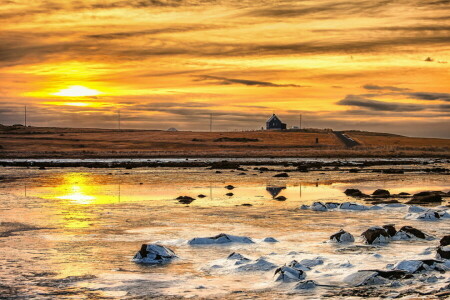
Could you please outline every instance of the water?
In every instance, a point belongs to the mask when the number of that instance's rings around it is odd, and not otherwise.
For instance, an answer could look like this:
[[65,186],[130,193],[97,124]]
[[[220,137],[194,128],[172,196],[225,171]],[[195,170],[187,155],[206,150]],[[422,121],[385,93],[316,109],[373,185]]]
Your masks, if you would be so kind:
[[[260,174],[250,168],[246,175],[240,176],[228,169],[217,175],[214,170],[195,168],[183,169],[177,168],[99,169],[72,168],[43,170],[20,168],[1,168],[1,175],[14,180],[0,182],[0,196],[2,200],[0,211],[1,231],[4,235],[0,239],[0,292],[23,297],[70,299],[109,297],[116,298],[165,295],[199,296],[224,295],[231,297],[256,293],[261,297],[273,298],[288,297],[292,287],[273,283],[273,272],[240,272],[224,263],[224,259],[234,250],[254,260],[262,256],[278,266],[295,259],[322,257],[325,263],[307,272],[308,278],[323,284],[342,285],[342,277],[360,269],[386,268],[386,264],[404,259],[433,257],[434,253],[427,255],[418,255],[427,249],[436,246],[439,241],[394,242],[386,246],[373,248],[338,250],[344,247],[326,243],[330,235],[343,228],[357,236],[370,226],[394,223],[398,226],[411,225],[437,237],[449,232],[450,226],[448,219],[433,223],[404,220],[405,209],[388,209],[381,211],[350,212],[338,211],[321,213],[297,209],[302,204],[310,204],[314,201],[355,201],[342,193],[346,188],[358,188],[368,193],[378,188],[389,189],[391,193],[406,192],[413,193],[425,190],[449,190],[448,176],[416,173],[390,175],[375,173],[324,172],[290,173],[290,178],[274,178],[271,172]],[[179,259],[165,266],[144,266],[133,263],[131,259],[144,242],[160,242],[177,252]],[[195,237],[212,236],[221,232],[252,237],[256,244],[194,247],[187,245],[187,241]],[[174,199],[182,194],[196,198],[190,205],[181,204]],[[326,287],[308,292],[309,297],[319,297]],[[263,243],[262,239],[271,236],[281,241],[275,244]],[[285,196],[287,201],[276,201],[273,196]],[[224,189],[229,183],[237,188],[231,190]],[[206,198],[197,198],[202,193]]]

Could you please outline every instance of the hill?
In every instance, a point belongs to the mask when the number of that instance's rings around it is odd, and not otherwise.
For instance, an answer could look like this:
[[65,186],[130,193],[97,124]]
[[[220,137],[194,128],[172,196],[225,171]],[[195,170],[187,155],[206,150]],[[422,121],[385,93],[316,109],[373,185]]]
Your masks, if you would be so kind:
[[413,138],[381,133],[371,133],[356,131],[346,131],[345,134],[359,143],[358,147],[348,148],[336,136],[332,131],[318,130],[225,132],[152,131],[148,130],[122,130],[38,127],[8,126],[1,126],[0,131],[0,158],[90,158],[113,157],[237,157],[392,157],[450,157],[450,139],[420,138]]

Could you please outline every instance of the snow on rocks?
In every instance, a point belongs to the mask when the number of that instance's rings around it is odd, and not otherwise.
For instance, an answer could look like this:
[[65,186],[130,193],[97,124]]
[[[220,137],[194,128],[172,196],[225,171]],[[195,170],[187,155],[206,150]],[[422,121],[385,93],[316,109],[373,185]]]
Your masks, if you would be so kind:
[[354,237],[348,232],[342,229],[340,231],[330,236],[330,241],[340,243],[345,243],[354,242]]
[[443,218],[450,218],[450,214],[447,211],[443,210],[434,210],[430,209],[425,211],[415,213],[411,213],[407,214],[404,218],[406,219],[415,220],[434,221],[439,220]]
[[293,268],[298,269],[303,271],[307,271],[311,269],[311,268],[302,264],[296,260],[294,260],[290,262],[287,266]]
[[314,211],[327,211],[328,209],[326,205],[321,202],[315,202],[311,205],[310,209]]
[[263,242],[270,243],[277,243],[278,241],[278,240],[272,237],[266,237],[263,241]]
[[388,280],[393,280],[411,278],[412,276],[408,272],[401,270],[360,270],[355,273],[351,274],[344,278],[344,282],[352,286],[380,285],[388,284]]
[[390,237],[386,229],[382,227],[376,226],[372,227],[371,227],[361,234],[364,240],[367,244],[378,244],[387,243],[390,241]]
[[237,268],[237,271],[244,271],[248,272],[257,271],[269,271],[278,267],[274,264],[270,262],[263,257],[261,257],[253,261],[251,259],[249,263],[243,264]]
[[437,271],[443,270],[443,266],[439,266],[442,264],[442,261],[435,260],[431,259],[426,259],[424,260],[404,260],[399,262],[393,266],[393,270],[398,270],[407,272],[412,274],[417,273],[424,271],[439,270]]
[[305,272],[299,269],[287,266],[283,266],[278,268],[275,270],[274,278],[276,278],[274,280],[278,282],[292,282],[304,280],[306,276]]
[[303,290],[314,289],[317,285],[317,283],[315,281],[311,280],[304,280],[306,281],[302,281],[296,284],[294,287],[295,290]]
[[422,231],[411,226],[404,226],[391,238],[394,240],[406,240],[423,239],[430,240],[434,239],[433,237],[423,232]]
[[137,263],[150,264],[159,264],[167,262],[177,257],[172,250],[161,245],[155,244],[143,244],[139,252],[138,251],[132,260]]
[[211,237],[201,237],[192,239],[188,241],[189,246],[190,245],[205,245],[218,244],[235,243],[239,243],[250,244],[255,242],[251,239],[251,238],[243,236],[237,236],[221,233],[221,234]]
[[358,211],[367,210],[370,208],[364,205],[359,204],[350,202],[345,202],[339,205],[339,209],[348,210],[356,210]]

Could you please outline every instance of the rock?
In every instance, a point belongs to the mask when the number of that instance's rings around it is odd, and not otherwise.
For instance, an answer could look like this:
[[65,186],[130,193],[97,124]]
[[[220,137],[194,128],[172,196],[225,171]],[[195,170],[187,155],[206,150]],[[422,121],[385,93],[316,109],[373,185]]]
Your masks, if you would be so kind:
[[167,262],[177,257],[172,250],[161,245],[155,244],[143,244],[139,252],[138,251],[132,260],[137,263],[150,264],[159,264]]
[[252,272],[257,271],[268,271],[272,270],[276,268],[276,265],[268,261],[264,258],[260,257],[253,263],[248,263],[238,267],[237,270],[240,271],[248,271]]
[[188,204],[192,203],[195,199],[189,196],[180,196],[175,199],[178,200],[178,202],[184,204]]
[[423,207],[413,205],[409,206],[408,211],[408,212],[413,213],[417,213],[426,211],[427,209]]
[[262,241],[265,242],[270,243],[274,243],[278,242],[278,240],[272,237],[267,237]]
[[448,245],[446,246],[439,246],[437,250],[437,258],[444,259],[450,259],[450,246]]
[[235,188],[235,187],[231,185],[228,185],[224,187],[227,188],[225,189],[231,190]]
[[230,192],[231,193],[228,193],[225,195],[230,197],[234,195],[234,194]]
[[366,195],[359,190],[360,189],[347,189],[343,192],[348,196],[357,197],[362,197]]
[[382,198],[386,198],[390,196],[390,192],[388,190],[382,189],[379,189],[375,190],[372,194],[373,196]]
[[273,198],[278,201],[285,201],[288,199],[284,196],[280,196]]
[[311,205],[310,209],[314,211],[326,211],[328,210],[326,206],[326,205],[321,202],[315,202]]
[[274,278],[275,276],[275,281],[288,282],[300,281],[305,279],[306,275],[304,271],[290,267],[286,266],[278,267],[275,271]]
[[273,176],[274,177],[288,177],[290,176],[286,173],[280,173]]
[[374,226],[376,227],[371,227],[364,232],[363,231],[362,235],[364,239],[367,244],[371,244],[388,243],[390,239],[388,232],[383,228],[382,227]]
[[413,227],[409,226],[404,226],[394,235],[393,239],[396,240],[401,240],[420,239],[429,239],[430,237],[421,231]]
[[406,203],[409,204],[413,204],[432,203],[438,203],[442,202],[442,197],[439,193],[433,192],[422,192],[415,194],[411,200]]
[[240,205],[243,206],[249,207],[254,206],[252,204],[248,203],[245,203],[243,204]]
[[397,195],[402,196],[410,196],[410,193],[405,192],[401,192]]
[[427,211],[419,213],[412,213],[408,214],[403,218],[413,220],[432,221],[435,221],[440,219],[443,217],[449,217],[447,213],[445,212],[441,212],[430,210]]
[[311,209],[311,207],[307,205],[304,204],[300,206],[300,209],[303,210],[307,210]]
[[332,202],[326,202],[325,205],[328,209],[335,209],[339,207],[340,203]]
[[323,264],[325,262],[320,258],[318,257],[314,259],[304,259],[299,262],[302,265],[311,268],[316,266],[319,265]]
[[388,224],[386,225],[382,225],[383,229],[385,229],[389,236],[392,237],[397,233],[397,229],[396,231],[395,226],[394,224]]
[[405,260],[400,262],[395,265],[394,265],[393,269],[396,270],[404,271],[411,274],[422,272],[423,271],[427,271],[438,270],[441,268],[437,265],[442,263],[442,261],[435,260],[431,259],[425,259],[423,260]]
[[303,265],[296,260],[294,260],[290,262],[287,266],[292,268],[304,271],[308,271],[312,269],[311,268],[304,265]]
[[340,204],[339,209],[352,210],[357,210],[361,211],[363,210],[367,210],[370,209],[366,206],[355,203],[347,202],[345,202]]
[[450,235],[447,235],[443,237],[440,241],[440,246],[446,246],[450,245]]
[[244,244],[254,243],[253,240],[247,237],[235,236],[222,233],[218,235],[211,237],[203,237],[191,239],[188,243],[188,244],[193,245],[205,245],[216,244],[235,243],[246,243]]
[[245,261],[249,261],[251,260],[238,253],[234,252],[230,254],[227,258],[229,260],[233,260],[242,261],[240,262]]
[[349,285],[354,286],[378,285],[385,284],[386,280],[378,276],[378,272],[374,271],[358,271],[358,272],[351,274],[346,277],[345,277],[343,281]]
[[311,280],[305,280],[307,281],[302,281],[298,283],[294,286],[294,289],[299,290],[312,289],[316,287],[317,285],[317,283],[315,281]]
[[354,241],[354,236],[342,229],[340,231],[330,236],[330,240],[334,242],[341,243],[355,242]]

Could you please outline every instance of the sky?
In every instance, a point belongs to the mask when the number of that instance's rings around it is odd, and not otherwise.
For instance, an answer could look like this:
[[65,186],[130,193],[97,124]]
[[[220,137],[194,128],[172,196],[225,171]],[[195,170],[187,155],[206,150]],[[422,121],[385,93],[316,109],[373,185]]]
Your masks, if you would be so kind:
[[149,129],[165,129],[172,127],[182,130],[209,131],[209,120],[212,113],[214,131],[259,130],[274,112],[290,127],[299,125],[299,114],[304,127],[363,130],[417,136],[450,138],[450,0],[335,0],[294,1],[284,0],[90,0],[0,0],[0,124],[24,123],[24,105],[28,113],[28,125],[39,126],[118,128],[117,116],[120,110],[122,128]]

